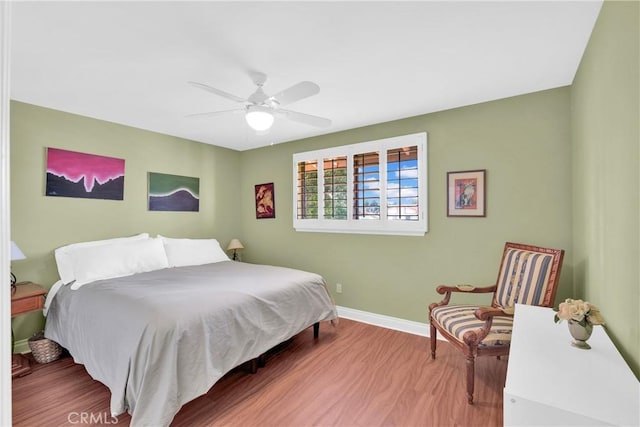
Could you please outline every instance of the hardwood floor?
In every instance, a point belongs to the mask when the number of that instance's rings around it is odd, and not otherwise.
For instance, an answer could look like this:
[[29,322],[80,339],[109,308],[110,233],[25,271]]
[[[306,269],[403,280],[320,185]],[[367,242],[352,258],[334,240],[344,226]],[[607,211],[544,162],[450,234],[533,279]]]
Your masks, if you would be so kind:
[[[321,324],[319,340],[313,340],[311,327],[270,352],[266,358],[266,366],[251,375],[247,367],[240,367],[226,375],[206,394],[185,405],[175,417],[172,426],[459,426],[467,425],[502,426],[502,393],[506,372],[506,360],[487,357],[476,360],[475,405],[467,405],[465,395],[464,356],[442,340],[438,344],[437,360],[430,360],[428,339],[422,337],[342,319],[336,328],[327,323]],[[91,379],[82,366],[74,364],[70,356],[45,365],[34,364],[34,373],[13,381],[13,426],[129,425],[130,415],[124,414],[112,419],[109,414],[110,393],[104,385]]]

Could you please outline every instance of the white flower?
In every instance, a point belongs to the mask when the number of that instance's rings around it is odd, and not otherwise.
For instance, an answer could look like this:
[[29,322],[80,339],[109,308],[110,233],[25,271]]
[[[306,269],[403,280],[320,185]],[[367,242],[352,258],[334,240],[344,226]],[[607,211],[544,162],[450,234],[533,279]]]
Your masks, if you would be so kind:
[[604,322],[599,310],[596,306],[588,302],[581,300],[566,299],[565,302],[559,304],[558,311],[554,317],[554,321],[557,322],[564,320],[572,320],[580,323],[584,326],[588,323],[592,325],[602,325]]

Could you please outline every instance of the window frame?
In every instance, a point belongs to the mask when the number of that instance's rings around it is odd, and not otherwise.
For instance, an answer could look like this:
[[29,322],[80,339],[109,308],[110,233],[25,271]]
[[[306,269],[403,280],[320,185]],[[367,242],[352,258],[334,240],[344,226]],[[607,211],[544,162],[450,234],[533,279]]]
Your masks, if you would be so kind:
[[[293,154],[293,226],[297,232],[316,232],[424,236],[428,231],[428,179],[427,132],[411,134],[364,142]],[[419,216],[418,220],[408,220],[388,219],[387,214],[387,202],[388,198],[387,185],[387,150],[417,145],[418,191],[418,206]],[[379,152],[380,193],[380,219],[363,218],[354,219],[354,166],[353,155],[365,153]],[[347,156],[347,219],[332,219],[324,218],[324,159]],[[318,193],[317,197],[318,211],[318,218],[298,218],[298,163],[317,160]]]

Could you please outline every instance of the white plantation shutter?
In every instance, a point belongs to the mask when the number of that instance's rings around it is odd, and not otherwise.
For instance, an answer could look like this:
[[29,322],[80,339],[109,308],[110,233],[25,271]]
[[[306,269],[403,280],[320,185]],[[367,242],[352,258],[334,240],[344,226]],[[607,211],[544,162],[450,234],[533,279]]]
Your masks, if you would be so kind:
[[293,176],[294,228],[299,231],[378,234],[423,235],[427,232],[427,133],[414,134],[295,154],[293,158],[294,168]]

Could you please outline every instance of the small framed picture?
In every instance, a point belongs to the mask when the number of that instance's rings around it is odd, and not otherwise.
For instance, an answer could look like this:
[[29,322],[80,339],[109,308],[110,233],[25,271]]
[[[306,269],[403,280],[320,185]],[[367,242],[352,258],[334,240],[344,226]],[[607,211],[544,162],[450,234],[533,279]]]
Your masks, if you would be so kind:
[[255,185],[255,195],[256,219],[275,218],[275,206],[274,183],[266,183]]
[[486,217],[486,170],[472,170],[468,171],[447,172],[447,217]]

